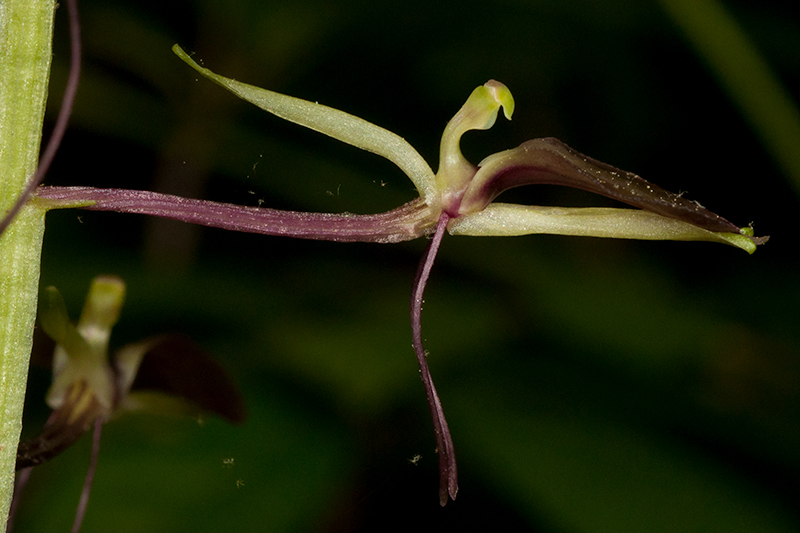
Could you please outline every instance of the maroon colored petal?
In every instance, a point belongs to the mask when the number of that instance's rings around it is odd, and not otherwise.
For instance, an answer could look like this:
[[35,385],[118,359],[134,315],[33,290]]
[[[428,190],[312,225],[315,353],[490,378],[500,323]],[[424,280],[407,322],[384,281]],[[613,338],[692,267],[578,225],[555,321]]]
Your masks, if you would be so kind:
[[548,184],[568,186],[599,194],[657,214],[689,223],[710,231],[719,232],[739,233],[739,228],[730,222],[706,209],[697,203],[665,190],[632,173],[621,170],[581,154],[554,137],[530,140],[517,148],[490,156],[484,161],[462,199],[460,213],[464,214],[480,211],[502,192],[511,188],[532,184]]
[[131,387],[132,391],[150,390],[182,398],[201,409],[218,415],[235,423],[242,423],[247,416],[243,398],[235,384],[220,365],[215,361],[197,344],[186,336],[178,335],[165,335],[153,339],[139,364],[138,371]]

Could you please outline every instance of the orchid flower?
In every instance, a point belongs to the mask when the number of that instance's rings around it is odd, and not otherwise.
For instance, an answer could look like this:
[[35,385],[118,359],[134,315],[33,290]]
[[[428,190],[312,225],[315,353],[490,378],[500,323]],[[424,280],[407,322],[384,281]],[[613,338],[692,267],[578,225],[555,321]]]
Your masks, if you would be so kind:
[[97,276],[91,284],[80,319],[76,324],[71,322],[62,296],[55,287],[48,287],[43,291],[40,307],[40,323],[44,331],[56,344],[53,355],[53,382],[46,396],[46,402],[54,411],[41,434],[20,444],[17,457],[17,469],[39,464],[62,452],[95,423],[101,424],[126,412],[147,411],[168,414],[198,414],[209,411],[237,423],[244,420],[244,406],[234,385],[219,366],[187,338],[174,335],[160,335],[121,347],[111,356],[108,351],[111,331],[119,318],[125,295],[125,283],[117,276]]
[[[44,208],[70,207],[147,214],[232,230],[310,239],[391,243],[433,235],[418,271],[411,298],[411,321],[414,348],[432,417],[439,459],[441,505],[456,497],[458,486],[453,444],[441,403],[428,368],[421,330],[421,310],[423,294],[437,251],[446,231],[453,235],[504,236],[545,233],[550,234],[650,240],[701,240],[725,243],[752,252],[768,238],[755,238],[750,227],[741,228],[682,196],[668,192],[636,175],[586,157],[554,138],[535,139],[509,150],[491,155],[475,166],[461,154],[460,139],[466,131],[491,129],[501,107],[506,118],[511,119],[515,104],[509,88],[494,79],[475,89],[445,128],[440,145],[440,161],[436,174],[411,145],[398,135],[345,112],[315,103],[266,90],[215,74],[195,62],[176,44],[172,50],[197,72],[240,97],[277,116],[381,156],[395,163],[412,181],[420,197],[388,212],[370,215],[293,212],[181,198],[152,192],[78,187],[40,187],[33,201]],[[563,185],[597,193],[635,208],[574,208],[527,206],[495,202],[496,197],[509,188],[535,184]]]
[[120,348],[111,358],[108,353],[111,330],[118,320],[125,295],[125,283],[117,276],[98,276],[93,280],[79,321],[74,325],[70,320],[63,298],[55,287],[46,287],[41,298],[40,324],[45,332],[56,344],[53,356],[53,382],[45,399],[53,411],[40,434],[19,444],[17,452],[17,471],[38,465],[56,456],[70,446],[95,423],[91,460],[73,530],[79,526],[85,511],[97,459],[102,424],[126,412],[146,411],[164,414],[189,414],[214,413],[236,424],[244,420],[245,412],[243,402],[235,386],[219,366],[186,337],[167,335],[154,337]]

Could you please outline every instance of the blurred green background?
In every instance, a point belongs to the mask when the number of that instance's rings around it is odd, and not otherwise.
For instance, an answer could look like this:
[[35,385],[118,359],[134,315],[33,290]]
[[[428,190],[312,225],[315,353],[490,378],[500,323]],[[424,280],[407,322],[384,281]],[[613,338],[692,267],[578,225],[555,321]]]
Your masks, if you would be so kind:
[[[84,532],[361,531],[408,528],[574,532],[797,531],[800,463],[800,289],[786,227],[798,209],[791,98],[800,94],[800,20],[780,2],[725,1],[723,6],[775,75],[773,87],[738,54],[718,13],[704,14],[695,27],[681,23],[677,1],[587,0],[350,2],[227,0],[81,0],[85,51],[83,75],[73,120],[47,184],[149,189],[215,200],[301,210],[366,213],[387,210],[415,197],[412,185],[392,163],[272,117],[199,77],[169,51],[177,42],[220,74],[348,111],[402,135],[436,168],[441,130],[473,88],[494,77],[509,86],[518,102],[514,119],[466,136],[462,149],[473,162],[534,137],[556,136],[580,151],[699,201],[740,226],[755,221],[756,234],[773,236],[754,256],[718,244],[623,241],[544,236],[498,239],[446,237],[426,294],[423,327],[432,369],[452,429],[461,473],[459,499],[440,509],[432,428],[411,345],[408,305],[411,284],[425,241],[393,245],[328,243],[236,234],[128,215],[71,211],[48,214],[41,284],[58,286],[76,317],[92,276],[117,273],[128,282],[129,297],[111,343],[117,346],[162,332],[185,332],[211,352],[242,388],[250,416],[243,426],[133,415],[107,425]],[[17,518],[16,531],[64,531],[71,523],[90,455],[88,438],[32,474]],[[545,205],[612,205],[609,201],[569,189],[541,186],[506,192],[502,200]],[[58,10],[49,116],[55,117],[68,65],[66,11]],[[24,433],[34,435],[47,416],[48,371],[32,368]],[[704,37],[723,43],[721,59],[704,48]]]

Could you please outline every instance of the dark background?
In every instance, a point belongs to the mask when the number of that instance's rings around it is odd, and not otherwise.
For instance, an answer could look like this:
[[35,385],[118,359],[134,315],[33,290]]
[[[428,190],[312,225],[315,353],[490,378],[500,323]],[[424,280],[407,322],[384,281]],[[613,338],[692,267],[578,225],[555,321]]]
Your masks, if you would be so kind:
[[[686,195],[741,226],[754,221],[757,234],[773,236],[754,256],[719,244],[625,241],[546,236],[503,238],[445,237],[426,295],[423,324],[430,362],[452,430],[461,474],[459,498],[440,509],[432,428],[411,345],[407,303],[424,240],[395,245],[327,243],[239,234],[112,213],[65,211],[48,214],[41,284],[58,286],[76,318],[92,277],[116,273],[128,283],[128,300],[111,342],[115,347],[166,331],[189,334],[231,373],[246,399],[249,417],[244,425],[140,415],[122,418],[107,425],[84,531],[147,532],[199,531],[370,531],[421,526],[441,531],[498,528],[517,531],[576,532],[796,531],[800,522],[796,498],[800,468],[800,317],[790,225],[798,208],[797,188],[732,96],[737,89],[722,81],[658,1],[604,0],[466,2],[156,1],[81,0],[85,51],[83,76],[72,122],[47,184],[149,189],[214,200],[299,210],[366,213],[387,210],[415,197],[413,186],[392,163],[266,114],[198,76],[169,50],[177,42],[219,74],[345,110],[402,135],[436,168],[440,133],[473,88],[492,78],[505,82],[518,102],[514,120],[464,137],[463,151],[473,162],[534,137],[556,136],[580,151]],[[65,531],[71,523],[90,456],[88,438],[33,473],[19,512],[16,531]],[[725,1],[725,5],[792,95],[800,95],[800,20],[777,3]],[[505,193],[501,200],[543,205],[612,205],[609,201],[568,189],[539,186]],[[68,62],[66,10],[58,10],[49,116],[56,116]],[[28,395],[24,435],[34,434],[48,414],[43,399],[50,380],[47,370],[33,368]]]

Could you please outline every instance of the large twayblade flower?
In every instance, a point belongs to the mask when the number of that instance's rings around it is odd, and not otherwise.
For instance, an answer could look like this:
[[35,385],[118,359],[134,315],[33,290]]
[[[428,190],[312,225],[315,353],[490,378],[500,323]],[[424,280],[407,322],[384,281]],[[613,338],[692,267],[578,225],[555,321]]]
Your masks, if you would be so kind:
[[[653,240],[702,240],[726,243],[751,252],[767,238],[754,238],[752,228],[740,228],[685,197],[671,193],[637,176],[584,156],[554,138],[534,139],[512,149],[486,157],[478,166],[467,161],[460,151],[460,138],[466,131],[490,129],[501,107],[509,120],[514,110],[514,101],[506,85],[493,80],[475,89],[459,112],[448,122],[441,140],[439,168],[436,174],[412,146],[397,135],[357,117],[326,106],[269,91],[220,76],[197,64],[176,44],[173,51],[200,74],[246,100],[278,116],[389,159],[404,171],[419,191],[419,198],[388,212],[372,215],[309,213],[240,206],[139,191],[69,187],[40,187],[33,201],[44,208],[70,207],[147,214],[232,230],[311,239],[389,243],[434,235],[417,273],[411,304],[413,343],[433,420],[440,465],[440,501],[443,505],[457,493],[456,465],[450,432],[428,368],[421,332],[422,295],[435,257],[445,231],[455,235],[506,236],[538,233]],[[529,206],[493,202],[500,193],[510,188],[534,184],[556,184],[587,190],[633,206],[629,208],[572,208]]]

